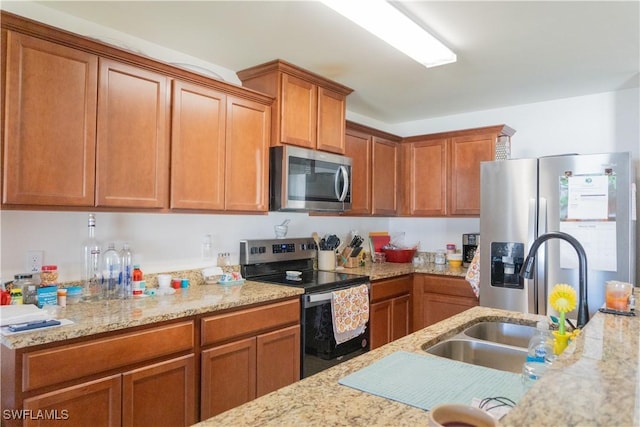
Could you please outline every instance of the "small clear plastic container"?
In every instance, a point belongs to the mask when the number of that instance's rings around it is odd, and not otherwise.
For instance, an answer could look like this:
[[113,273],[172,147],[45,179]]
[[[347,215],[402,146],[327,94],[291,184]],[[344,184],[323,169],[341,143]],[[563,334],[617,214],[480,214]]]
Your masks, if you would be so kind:
[[72,304],[79,303],[82,299],[82,287],[80,286],[73,286],[67,288],[67,304]]

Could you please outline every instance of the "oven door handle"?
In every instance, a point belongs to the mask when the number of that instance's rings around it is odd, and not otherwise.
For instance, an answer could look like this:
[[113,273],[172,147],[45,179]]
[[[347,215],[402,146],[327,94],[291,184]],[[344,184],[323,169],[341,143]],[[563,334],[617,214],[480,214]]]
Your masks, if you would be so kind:
[[330,292],[326,293],[310,294],[305,296],[305,302],[309,304],[312,304],[317,305],[317,303],[321,303],[330,302],[332,299],[332,294],[333,293]]
[[[303,304],[304,308],[308,308],[308,307],[320,305],[331,301],[333,296],[332,292],[326,292],[322,293],[317,293],[307,294],[303,295]],[[339,290],[349,288],[355,286],[359,286],[365,284],[370,288],[370,283],[362,283],[355,285],[348,286],[335,289],[335,290]]]

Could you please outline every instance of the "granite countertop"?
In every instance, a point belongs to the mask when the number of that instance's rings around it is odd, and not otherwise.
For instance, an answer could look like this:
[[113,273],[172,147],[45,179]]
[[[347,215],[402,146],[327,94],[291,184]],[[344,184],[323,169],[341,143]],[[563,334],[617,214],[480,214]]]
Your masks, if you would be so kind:
[[[192,285],[186,289],[179,289],[175,295],[153,296],[124,300],[115,300],[69,304],[64,308],[58,308],[52,313],[54,318],[71,320],[73,324],[9,335],[0,335],[0,343],[11,349],[15,349],[93,335],[100,333],[182,318],[200,314],[265,302],[303,294],[302,289],[249,281],[240,286],[205,285],[200,271],[174,272],[173,277],[188,277]],[[410,263],[370,263],[363,267],[340,270],[346,273],[366,275],[372,280],[379,280],[417,272],[448,275],[459,275],[467,269],[435,266],[417,269]],[[148,275],[147,280],[151,287],[156,286],[156,274]]]
[[374,281],[406,274],[416,273],[433,274],[440,275],[455,276],[464,278],[468,269],[464,267],[451,267],[447,264],[441,265],[430,263],[425,264],[419,267],[415,267],[410,263],[387,263],[368,263],[365,267],[349,268],[342,269],[345,273],[356,274],[360,274],[370,276],[370,280]]
[[10,335],[0,335],[0,342],[7,347],[14,349],[80,337],[186,317],[301,295],[303,289],[246,281],[243,285],[225,286],[214,284],[194,285],[184,289],[178,289],[174,295],[152,296],[122,300],[112,300],[69,304],[64,308],[58,308],[55,317],[59,319],[69,319],[75,323],[72,324]]
[[[555,362],[544,377],[533,385],[514,410],[501,420],[501,426],[534,426],[595,425],[623,426],[640,425],[640,404],[636,397],[640,391],[640,381],[638,375],[640,320],[636,317],[626,317],[597,313],[578,337]],[[272,393],[199,423],[199,427],[242,425],[278,426],[285,425],[324,426],[328,425],[363,426],[377,425],[382,426],[427,425],[427,413],[423,410],[337,384],[340,378],[359,370],[388,355],[400,350],[425,354],[421,346],[434,344],[459,332],[469,325],[480,321],[505,320],[517,323],[533,324],[540,316],[482,307],[475,307],[462,313]]]

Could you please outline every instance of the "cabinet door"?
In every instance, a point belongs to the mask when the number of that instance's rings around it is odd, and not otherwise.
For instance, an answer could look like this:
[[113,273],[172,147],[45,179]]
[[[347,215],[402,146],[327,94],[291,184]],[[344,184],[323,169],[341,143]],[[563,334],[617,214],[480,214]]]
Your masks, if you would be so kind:
[[317,109],[318,113],[317,134],[317,149],[319,150],[343,154],[345,153],[346,99],[344,95],[319,87],[318,88],[318,105]]
[[391,339],[392,341],[403,337],[409,334],[410,330],[410,295],[405,295],[394,298],[391,302],[392,307],[392,322]]
[[446,216],[447,200],[447,139],[433,141],[413,142],[409,144],[408,165],[405,165],[409,175],[403,186],[408,202],[408,212],[402,212],[409,215],[432,216]]
[[259,211],[266,212],[268,208],[268,197],[270,125],[270,107],[259,103],[234,97],[228,95],[227,108],[227,121],[225,159],[225,209],[233,211]]
[[293,383],[300,379],[300,360],[301,354],[300,333],[301,335],[300,326],[296,325],[269,333],[264,334],[257,336],[257,381],[256,396],[259,397],[275,390]]
[[121,378],[119,374],[97,380],[84,383],[25,399],[23,403],[23,408],[35,414],[40,411],[55,415],[54,419],[40,419],[36,417],[24,419],[24,426],[66,426],[70,425],[79,426],[104,426],[113,427],[121,425]]
[[176,80],[173,83],[173,96],[171,144],[171,208],[224,210],[224,192],[226,109],[226,94],[212,89]]
[[76,206],[93,206],[95,190],[95,137],[98,71],[98,60],[96,56],[25,35],[7,31],[5,105],[5,128],[3,178],[4,183],[3,202],[9,204]]
[[480,214],[480,162],[494,160],[496,134],[490,134],[466,136],[452,137],[450,144],[451,149],[450,202],[450,215],[472,215],[476,216]]
[[469,298],[432,293],[424,293],[422,297],[424,322],[424,327],[429,326],[435,323],[448,318],[464,311],[470,308],[478,305],[477,300]]
[[162,75],[128,65],[100,58],[100,67],[98,103],[97,160],[97,206],[156,208],[166,207],[168,203],[169,152],[168,99],[168,78]]
[[280,142],[304,147],[314,149],[316,148],[317,122],[317,87],[313,84],[305,80],[286,74],[282,74],[282,91],[280,109],[281,107],[280,118],[281,116],[280,131]]
[[351,180],[351,195],[352,207],[348,214],[359,215],[371,215],[371,137],[363,133],[347,129],[345,137],[345,155],[352,159]]
[[392,307],[391,300],[385,300],[370,305],[370,317],[369,321],[370,333],[370,346],[372,350],[392,341]]
[[185,356],[148,366],[124,373],[122,381],[123,388],[122,421],[122,426],[157,426],[161,425],[174,426],[183,426],[192,425],[195,421],[195,381],[194,354]]
[[398,166],[397,157],[397,144],[377,137],[373,137],[372,172],[372,213],[375,215],[395,215],[397,211],[397,170]]
[[256,338],[250,338],[202,351],[201,370],[201,419],[206,419],[254,399],[256,395]]

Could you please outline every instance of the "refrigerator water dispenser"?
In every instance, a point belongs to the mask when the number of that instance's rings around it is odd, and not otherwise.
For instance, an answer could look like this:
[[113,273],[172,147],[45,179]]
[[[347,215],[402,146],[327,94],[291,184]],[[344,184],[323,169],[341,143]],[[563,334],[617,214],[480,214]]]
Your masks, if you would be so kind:
[[524,289],[524,279],[519,275],[524,259],[524,249],[525,247],[523,243],[507,242],[491,242],[491,286],[507,288],[520,289]]

